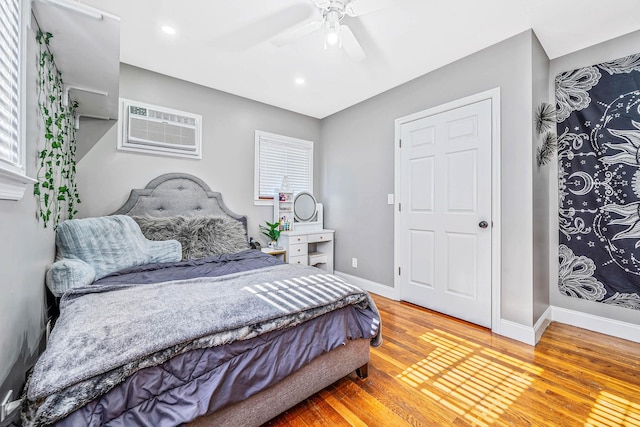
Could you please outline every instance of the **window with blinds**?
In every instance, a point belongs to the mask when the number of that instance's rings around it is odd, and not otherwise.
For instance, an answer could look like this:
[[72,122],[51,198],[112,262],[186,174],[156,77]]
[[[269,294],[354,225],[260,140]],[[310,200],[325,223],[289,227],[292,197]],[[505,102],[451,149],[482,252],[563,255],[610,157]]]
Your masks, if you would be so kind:
[[20,41],[21,35],[20,0],[3,0],[0,4],[0,167],[22,170],[23,166],[21,162],[20,127],[20,65],[21,54]]
[[264,132],[256,131],[255,141],[256,147],[255,176],[255,201],[272,200],[274,194],[281,186],[284,176],[288,178],[289,186],[294,193],[304,191],[313,192],[313,142]]

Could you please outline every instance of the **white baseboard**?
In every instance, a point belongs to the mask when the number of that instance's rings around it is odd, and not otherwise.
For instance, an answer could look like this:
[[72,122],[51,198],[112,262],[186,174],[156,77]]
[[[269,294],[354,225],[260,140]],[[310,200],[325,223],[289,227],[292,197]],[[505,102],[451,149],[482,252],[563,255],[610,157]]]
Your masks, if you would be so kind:
[[592,331],[597,332],[640,343],[640,325],[616,320],[564,308],[551,306],[551,320],[571,325]]
[[500,319],[500,335],[531,345],[535,345],[535,332],[533,327],[526,326],[521,324],[504,319]]
[[552,320],[552,308],[553,307],[549,306],[538,320],[534,326],[535,340],[536,345],[540,339]]
[[548,307],[547,309],[533,326],[528,326],[504,319],[500,319],[500,329],[499,334],[524,343],[530,345],[535,346],[540,339],[544,332],[551,322],[552,307]]
[[[563,323],[635,342],[640,342],[640,325],[616,320],[550,305],[533,327],[524,325],[504,319],[500,320],[499,330],[493,330],[501,335],[533,346],[538,342],[546,329],[552,321]],[[335,271],[336,275],[369,292],[394,300],[398,300],[395,288],[379,283],[341,272]]]
[[397,300],[396,292],[393,287],[384,285],[373,281],[344,273],[343,272],[335,271],[334,274],[367,291],[390,299]]
[[536,323],[533,327],[530,327],[506,320],[502,319],[500,323],[500,335],[514,339],[530,345],[535,345],[539,340],[550,323],[554,321],[582,328],[588,330],[640,343],[640,325],[621,321],[577,311],[554,306],[549,306],[545,312]]

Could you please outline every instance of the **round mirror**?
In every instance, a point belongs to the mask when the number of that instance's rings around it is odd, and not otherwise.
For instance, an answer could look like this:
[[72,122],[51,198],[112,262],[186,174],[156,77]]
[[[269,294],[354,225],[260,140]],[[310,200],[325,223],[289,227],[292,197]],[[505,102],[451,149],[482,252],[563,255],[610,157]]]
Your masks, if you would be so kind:
[[301,222],[305,222],[312,221],[316,214],[317,204],[316,200],[312,194],[308,192],[299,192],[294,198],[294,202],[293,206],[294,214],[295,219]]

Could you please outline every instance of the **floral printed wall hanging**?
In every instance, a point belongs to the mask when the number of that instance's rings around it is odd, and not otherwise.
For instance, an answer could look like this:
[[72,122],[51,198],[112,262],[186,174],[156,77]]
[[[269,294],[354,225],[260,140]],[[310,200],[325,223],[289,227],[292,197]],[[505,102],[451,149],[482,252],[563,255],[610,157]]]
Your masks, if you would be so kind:
[[640,310],[640,53],[620,59],[559,74],[556,78],[556,106],[559,189],[559,255],[560,259],[559,280],[560,292],[569,296]]

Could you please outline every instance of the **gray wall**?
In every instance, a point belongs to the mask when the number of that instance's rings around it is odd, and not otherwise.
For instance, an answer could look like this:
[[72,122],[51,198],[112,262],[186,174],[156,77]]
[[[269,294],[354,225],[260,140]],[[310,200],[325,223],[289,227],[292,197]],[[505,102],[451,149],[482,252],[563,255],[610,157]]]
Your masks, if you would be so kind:
[[[0,380],[0,396],[4,397],[8,389],[13,389],[16,397],[24,381],[24,373],[38,355],[38,350],[43,331],[45,315],[45,300],[44,273],[47,265],[52,262],[54,255],[54,236],[51,229],[45,229],[36,219],[36,200],[29,185],[22,200],[17,202],[13,201],[0,200]],[[36,142],[40,134],[39,124],[41,120],[38,111],[36,85],[37,78],[35,61],[37,49],[35,39],[35,34],[32,29],[28,36],[28,64],[26,125],[27,129],[27,175],[35,177]]]
[[[549,277],[551,305],[617,320],[636,324],[640,324],[640,318],[638,311],[570,297],[563,295],[559,292],[557,284],[558,260],[558,201],[557,162],[553,162],[551,171],[553,179],[550,180],[550,257],[551,272]],[[632,54],[640,53],[640,31],[629,34],[556,59],[551,60],[549,73],[550,77],[549,94],[550,99],[554,99],[554,80],[558,73],[608,61]]]
[[[325,226],[336,230],[335,251],[336,270],[390,286],[394,284],[393,257],[393,207],[387,204],[387,194],[394,192],[394,119],[460,98],[497,87],[501,87],[502,251],[502,318],[525,325],[532,325],[532,167],[532,32],[527,31],[322,120],[321,152],[322,170],[319,198],[326,204]],[[358,269],[351,268],[351,257],[358,257]]]
[[[537,148],[541,145],[542,139],[535,131],[535,124],[532,120],[533,145],[532,143],[533,169],[533,310],[533,324],[542,316],[549,306],[549,225],[549,195],[550,165],[537,167],[536,156]],[[533,112],[542,102],[553,103],[548,97],[549,77],[549,58],[534,34],[532,42],[532,80]]]
[[[151,180],[161,174],[171,172],[184,172],[193,174],[204,180],[213,190],[221,192],[228,207],[235,212],[248,215],[249,236],[258,237],[258,224],[266,220],[272,220],[272,206],[253,206],[254,169],[254,131],[259,130],[314,141],[314,148],[317,154],[320,144],[320,121],[316,119],[236,96],[121,63],[120,92],[121,97],[203,115],[203,160],[184,159],[117,151],[117,126],[112,127],[105,135],[78,163],[78,185],[83,203],[79,207],[79,217],[104,215],[113,212],[126,200],[132,188],[142,188]],[[316,177],[320,172],[318,156],[316,153],[314,170]]]

